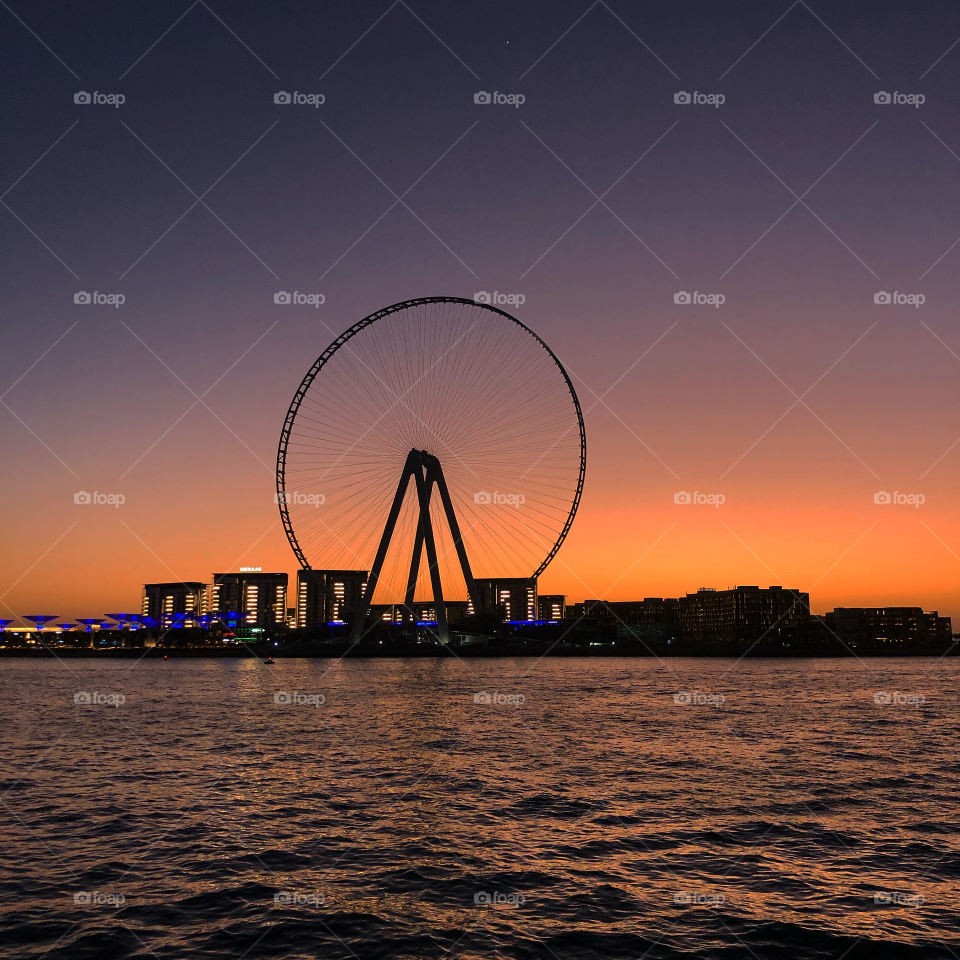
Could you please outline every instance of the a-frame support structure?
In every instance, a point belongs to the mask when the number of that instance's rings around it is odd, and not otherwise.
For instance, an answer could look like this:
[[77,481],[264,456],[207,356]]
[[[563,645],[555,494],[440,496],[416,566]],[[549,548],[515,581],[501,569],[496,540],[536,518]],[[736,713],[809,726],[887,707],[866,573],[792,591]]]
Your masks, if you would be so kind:
[[437,619],[440,643],[448,643],[449,636],[433,526],[430,514],[430,504],[433,488],[437,490],[457,553],[462,572],[475,612],[480,612],[481,605],[457,519],[439,460],[424,450],[411,450],[407,457],[396,492],[367,582],[361,607],[354,619],[352,637],[355,642],[361,638],[388,549],[411,478],[415,481],[419,512],[417,529],[406,589],[403,618],[405,622],[413,617],[414,593],[419,572],[422,553],[426,550]]

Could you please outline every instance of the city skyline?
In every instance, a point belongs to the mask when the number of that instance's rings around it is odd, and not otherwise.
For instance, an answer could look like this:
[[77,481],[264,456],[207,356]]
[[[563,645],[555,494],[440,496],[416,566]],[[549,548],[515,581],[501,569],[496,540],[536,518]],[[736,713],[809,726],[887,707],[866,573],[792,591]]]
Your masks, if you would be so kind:
[[[283,657],[560,656],[614,655],[623,657],[698,656],[820,657],[933,656],[939,661],[956,650],[951,618],[913,606],[870,608],[840,607],[820,615],[811,609],[809,594],[793,587],[744,585],[724,590],[705,587],[678,597],[620,601],[594,599],[568,604],[564,595],[538,594],[534,578],[477,579],[472,581],[471,600],[422,600],[408,594],[404,603],[367,603],[372,576],[363,570],[300,570],[291,594],[286,574],[250,569],[243,572],[213,574],[211,582],[145,583],[140,613],[112,613],[103,618],[61,623],[51,614],[27,616],[35,631],[0,620],[5,656],[47,654],[124,656],[173,651],[188,656],[266,656],[265,650]],[[35,639],[44,627],[48,640]]]
[[[250,563],[294,573],[273,502],[272,460],[283,412],[302,370],[351,322],[407,295],[484,293],[543,335],[568,369],[584,405],[592,463],[576,523],[540,586],[573,597],[673,596],[697,584],[801,582],[830,607],[911,603],[959,616],[960,524],[952,500],[960,431],[960,344],[953,335],[954,184],[960,173],[960,130],[950,104],[960,59],[943,37],[958,14],[933,3],[905,43],[846,9],[822,18],[796,4],[777,23],[759,3],[717,16],[702,4],[694,17],[710,44],[679,42],[663,10],[635,19],[600,3],[585,11],[564,4],[545,14],[506,9],[469,23],[434,6],[415,13],[397,4],[381,19],[342,11],[317,32],[319,48],[296,48],[285,7],[266,30],[243,4],[223,24],[199,6],[177,23],[112,14],[125,43],[75,43],[76,21],[39,11],[31,24],[50,49],[12,22],[6,50],[21,68],[10,107],[20,137],[4,160],[4,310],[14,323],[2,362],[5,525],[0,587],[3,617],[52,606],[78,612],[115,609],[145,581]],[[114,497],[113,503],[74,503],[78,492]],[[605,74],[584,70],[603,50]],[[216,137],[203,136],[210,112],[217,117]]]
[[[105,621],[63,614],[45,614],[44,630],[55,631],[63,621],[69,630],[85,623],[103,624],[103,629],[114,629],[110,621],[142,626],[129,618],[136,613],[149,614],[160,628],[184,625],[165,622],[162,615],[164,594],[183,592],[195,600],[183,610],[209,614],[215,621],[218,614],[248,609],[242,586],[231,586],[226,602],[218,601],[220,583],[241,584],[246,581],[282,584],[282,598],[262,600],[257,606],[258,614],[250,613],[251,620],[264,625],[288,626],[291,610],[299,628],[303,627],[305,596],[301,596],[301,589],[311,593],[310,604],[325,608],[331,602],[337,603],[336,623],[348,623],[350,610],[361,603],[368,572],[318,569],[297,570],[291,578],[287,572],[266,570],[260,566],[245,566],[233,571],[210,574],[209,580],[157,581],[143,583],[136,604],[118,607],[127,613],[105,614]],[[649,603],[673,602],[707,593],[725,593],[748,590],[798,592],[781,584],[751,585],[699,586],[671,595],[644,594],[629,598],[586,596],[578,597],[541,591],[537,579],[530,579],[535,599],[536,615],[522,616],[514,622],[559,620],[565,616],[540,616],[542,600],[567,611],[566,617],[593,616],[589,613],[569,614],[575,608],[589,608],[593,605],[625,606]],[[941,612],[915,603],[896,604],[884,603],[836,606],[819,610],[810,601],[808,592],[800,590],[810,616],[821,617],[844,610],[875,610],[914,609],[936,615]],[[27,622],[36,618],[29,614],[0,621],[0,625],[11,631],[33,628]],[[444,603],[453,607],[462,606],[472,612],[473,608],[467,597],[446,596]],[[412,603],[418,608],[434,607],[434,600],[427,595],[417,594]],[[402,608],[402,602],[379,600],[372,607],[382,610],[389,607]],[[489,586],[504,578],[488,578],[481,581]],[[336,600],[330,591],[338,585],[342,588]],[[343,581],[347,583],[344,600]],[[495,603],[488,597],[485,603]]]

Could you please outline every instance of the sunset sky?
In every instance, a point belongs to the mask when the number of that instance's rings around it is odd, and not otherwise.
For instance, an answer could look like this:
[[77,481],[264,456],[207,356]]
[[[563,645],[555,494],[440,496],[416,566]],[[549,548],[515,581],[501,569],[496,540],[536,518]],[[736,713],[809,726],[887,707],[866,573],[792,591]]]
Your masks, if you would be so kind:
[[[547,341],[567,368],[585,413],[589,456],[582,505],[565,545],[540,581],[541,592],[616,599],[680,595],[703,586],[780,583],[810,592],[815,613],[843,605],[918,605],[960,618],[960,325],[960,6],[927,1],[889,11],[865,3],[593,3],[322,3],[24,4],[0,10],[1,106],[7,146],[0,156],[0,317],[0,441],[3,453],[0,618],[52,612],[69,619],[137,608],[144,581],[199,579],[246,564],[293,573],[296,566],[274,504],[274,460],[284,414],[303,373],[337,334],[382,306],[411,297],[496,291],[524,298],[513,312]],[[322,306],[274,304],[278,290],[324,294]],[[122,506],[74,504],[77,491],[123,495]],[[723,494],[721,506],[674,503],[678,491]],[[324,95],[323,105],[273,103],[277,91]],[[522,105],[474,103],[477,91],[523,95]],[[722,295],[722,305],[674,303],[677,292]],[[73,303],[79,291],[124,297],[122,305]],[[123,95],[125,103],[74,103],[76,92]],[[678,92],[702,94],[713,102],[675,103]],[[875,503],[879,491],[910,502]]]

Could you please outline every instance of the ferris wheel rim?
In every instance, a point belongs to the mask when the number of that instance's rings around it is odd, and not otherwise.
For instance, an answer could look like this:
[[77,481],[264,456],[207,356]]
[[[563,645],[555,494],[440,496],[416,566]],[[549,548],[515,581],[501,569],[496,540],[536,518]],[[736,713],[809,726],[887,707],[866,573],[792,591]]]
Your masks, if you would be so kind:
[[356,322],[333,340],[314,362],[302,379],[288,407],[278,445],[276,475],[277,502],[284,530],[294,554],[304,570],[313,570],[300,544],[290,516],[286,494],[286,467],[290,436],[303,399],[323,368],[341,348],[363,330],[385,317],[411,307],[437,303],[457,303],[486,309],[510,321],[531,337],[547,354],[560,372],[571,398],[576,414],[580,445],[579,467],[577,481],[569,512],[555,542],[540,565],[530,575],[530,579],[538,578],[558,553],[572,525],[581,501],[586,469],[586,439],[584,419],[580,402],[572,382],[564,366],[549,345],[534,331],[520,320],[495,305],[464,297],[439,295],[404,300],[382,308]]

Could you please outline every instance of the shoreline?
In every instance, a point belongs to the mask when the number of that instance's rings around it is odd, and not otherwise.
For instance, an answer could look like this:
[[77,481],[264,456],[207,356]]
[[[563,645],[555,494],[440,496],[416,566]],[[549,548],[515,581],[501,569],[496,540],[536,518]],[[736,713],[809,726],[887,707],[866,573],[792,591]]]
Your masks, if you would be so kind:
[[312,659],[517,659],[561,658],[676,659],[755,659],[772,660],[795,659],[935,659],[960,656],[960,646],[954,645],[946,649],[921,648],[893,651],[786,651],[685,650],[669,651],[608,648],[598,649],[568,648],[557,650],[500,646],[484,649],[468,648],[440,649],[433,647],[405,650],[374,650],[363,647],[321,650],[297,650],[278,648],[244,648],[221,650],[193,648],[129,648],[93,650],[85,648],[40,649],[18,648],[0,649],[0,659],[69,659],[168,660],[210,659],[217,660]]

